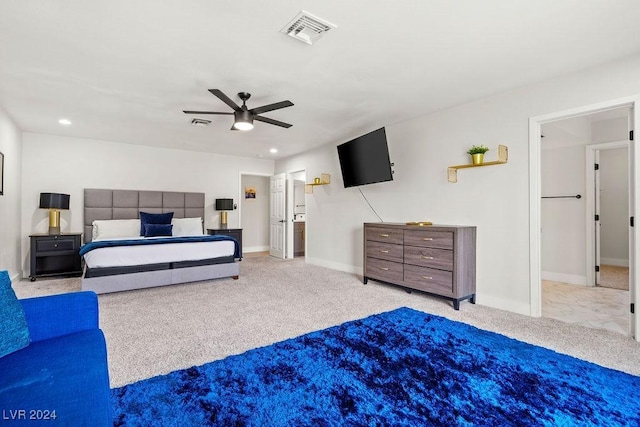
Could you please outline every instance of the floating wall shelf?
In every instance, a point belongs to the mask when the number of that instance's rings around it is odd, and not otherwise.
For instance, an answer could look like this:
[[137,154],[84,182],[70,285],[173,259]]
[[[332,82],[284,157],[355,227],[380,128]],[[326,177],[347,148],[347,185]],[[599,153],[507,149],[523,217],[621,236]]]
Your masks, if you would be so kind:
[[498,160],[494,161],[486,162],[479,164],[469,164],[453,166],[448,167],[447,173],[448,175],[448,181],[453,183],[457,182],[457,170],[467,168],[480,167],[507,163],[508,159],[508,147],[503,145],[498,145]]
[[316,186],[322,185],[326,185],[330,184],[330,174],[327,174],[323,173],[320,178],[316,178],[313,183],[305,184],[305,193],[308,194],[313,194],[313,187]]

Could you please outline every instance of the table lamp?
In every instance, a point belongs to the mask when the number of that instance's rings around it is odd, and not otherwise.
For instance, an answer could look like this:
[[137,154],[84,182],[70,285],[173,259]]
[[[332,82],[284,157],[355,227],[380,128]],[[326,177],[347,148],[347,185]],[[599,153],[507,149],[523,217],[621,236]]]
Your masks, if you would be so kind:
[[233,203],[233,199],[215,199],[215,209],[218,211],[222,211],[220,215],[220,229],[224,229],[228,228],[227,220],[228,218],[227,211],[234,209]]
[[39,208],[44,209],[49,209],[49,234],[60,234],[60,209],[68,210],[69,208],[70,195],[57,193],[40,193],[40,199]]

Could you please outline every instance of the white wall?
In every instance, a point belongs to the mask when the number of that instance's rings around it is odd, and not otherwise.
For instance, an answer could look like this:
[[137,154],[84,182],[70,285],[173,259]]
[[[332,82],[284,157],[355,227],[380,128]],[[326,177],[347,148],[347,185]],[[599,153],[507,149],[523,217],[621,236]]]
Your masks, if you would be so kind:
[[629,229],[628,225],[629,217],[628,178],[628,148],[617,148],[600,150],[600,184],[601,192],[600,207],[601,241],[600,253],[602,265],[629,266]]
[[594,122],[591,127],[592,143],[601,143],[628,140],[629,136],[628,129],[628,118],[623,117],[613,119],[603,120]]
[[541,199],[541,261],[542,279],[578,285],[586,285],[586,254],[585,250],[586,240],[585,168],[586,158],[585,146],[590,140],[584,140],[582,145],[562,146],[555,148],[552,143],[543,142],[543,148],[541,152],[541,196],[581,195],[582,199],[570,198]]
[[[214,228],[219,227],[219,213],[213,209],[214,198],[226,197],[236,199],[240,185],[240,171],[261,174],[273,174],[273,160],[244,158],[161,148],[40,134],[24,133],[22,167],[23,184],[22,213],[22,247],[23,269],[27,275],[29,267],[27,258],[29,249],[28,235],[35,232],[46,232],[48,225],[48,212],[38,208],[39,192],[60,192],[70,194],[70,210],[61,212],[61,228],[63,232],[82,231],[83,207],[83,188],[99,188],[205,192],[205,227]],[[239,223],[238,210],[229,212],[229,228],[237,227]]]
[[[362,129],[361,134],[386,124],[391,160],[395,165],[395,181],[361,187],[384,221],[407,221],[430,220],[436,223],[477,225],[477,303],[520,313],[530,314],[529,266],[529,162],[528,119],[532,117],[640,93],[640,55],[624,60],[536,84],[396,124],[377,123],[370,129]],[[362,222],[378,221],[355,188],[343,189],[335,146],[346,141],[336,141],[328,146],[276,162],[276,172],[306,168],[308,176],[316,176],[323,172],[332,174],[332,185],[315,187],[314,194],[307,196],[307,261],[360,274],[362,270]],[[493,150],[486,154],[486,160],[494,160],[498,143],[509,146],[509,162],[505,165],[459,170],[457,183],[448,183],[446,177],[447,166],[469,162],[465,151],[473,144],[486,144]]]
[[0,195],[0,270],[8,270],[10,277],[14,281],[20,278],[21,268],[21,245],[23,236],[20,229],[22,195],[21,191],[22,177],[22,134],[18,127],[8,115],[5,110],[0,107],[0,150],[4,155],[3,195]]
[[244,187],[252,187],[256,189],[256,197],[253,199],[245,199],[243,194],[240,202],[241,210],[241,225],[243,229],[243,253],[265,251],[269,250],[269,216],[270,178],[267,176],[243,175],[241,179],[241,185],[244,192]]

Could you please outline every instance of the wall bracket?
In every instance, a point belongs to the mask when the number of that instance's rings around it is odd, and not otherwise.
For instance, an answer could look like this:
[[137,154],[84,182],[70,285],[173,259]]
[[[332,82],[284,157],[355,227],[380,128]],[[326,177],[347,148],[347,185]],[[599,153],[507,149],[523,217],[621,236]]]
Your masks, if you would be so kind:
[[448,181],[453,183],[457,182],[457,170],[460,169],[476,167],[480,167],[507,163],[508,159],[508,147],[503,145],[498,145],[498,160],[495,161],[485,162],[481,164],[470,164],[451,166],[447,168]]
[[320,177],[318,183],[318,179],[314,179],[314,183],[305,184],[305,194],[313,194],[313,190],[314,186],[325,185],[331,184],[330,183],[330,174],[322,173]]

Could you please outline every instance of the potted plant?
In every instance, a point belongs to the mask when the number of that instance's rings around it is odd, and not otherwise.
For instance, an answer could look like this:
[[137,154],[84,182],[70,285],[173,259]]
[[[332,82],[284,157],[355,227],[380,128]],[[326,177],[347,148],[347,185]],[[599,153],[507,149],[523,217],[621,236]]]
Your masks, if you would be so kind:
[[473,145],[467,152],[468,154],[472,156],[472,162],[474,165],[481,164],[483,163],[484,155],[489,149],[488,147],[481,145]]

